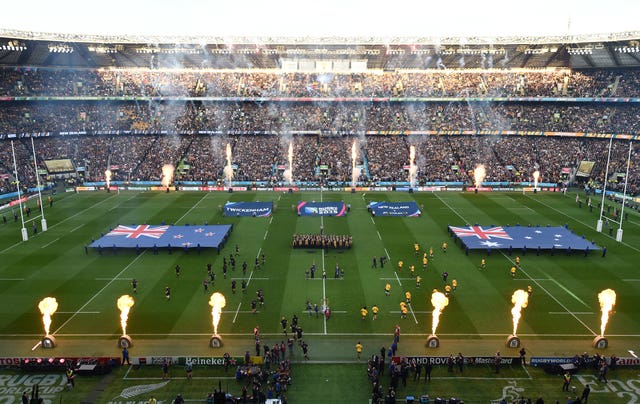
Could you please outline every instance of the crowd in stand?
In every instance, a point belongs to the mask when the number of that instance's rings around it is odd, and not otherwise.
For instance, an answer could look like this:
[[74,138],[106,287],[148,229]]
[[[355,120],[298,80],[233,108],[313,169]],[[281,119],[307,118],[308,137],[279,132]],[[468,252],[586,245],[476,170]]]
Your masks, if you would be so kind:
[[[356,144],[356,165],[365,168],[357,174],[357,184],[367,185],[386,181],[393,182],[409,181],[409,148],[416,147],[417,185],[438,181],[473,183],[473,171],[477,164],[484,164],[486,172],[485,181],[532,181],[534,170],[540,171],[540,181],[555,183],[567,180],[571,170],[575,170],[582,160],[596,162],[589,178],[597,183],[604,181],[609,141],[604,139],[530,136],[443,136],[414,135],[406,136],[343,136],[297,135],[289,138],[293,145],[293,179],[296,184],[302,181],[328,184],[334,181],[343,186],[350,186],[352,178],[351,145]],[[286,183],[283,173],[288,166],[287,142],[275,135],[231,135],[227,136],[191,135],[103,135],[99,136],[60,136],[33,139],[40,169],[44,169],[44,160],[71,159],[79,173],[78,181],[104,181],[107,165],[111,168],[113,181],[161,180],[163,164],[172,164],[178,168],[173,181],[224,182],[225,150],[228,143],[232,150],[232,164],[236,168],[233,181],[263,181],[273,185]],[[609,189],[622,189],[629,148],[629,142],[617,140],[612,143],[611,161],[609,167]],[[29,186],[36,184],[31,143],[23,138],[13,142],[21,182]],[[1,141],[0,146],[0,174],[5,173],[0,183],[2,193],[11,192],[13,171],[11,142]],[[640,183],[639,153],[636,146],[632,149],[628,193],[637,194]],[[41,183],[49,177],[41,176]]]
[[138,69],[102,69],[16,68],[0,68],[0,96],[138,96],[279,97],[457,97],[465,96],[596,97],[608,96],[633,97],[640,95],[640,73],[636,70],[608,70],[572,71],[567,69],[537,70],[498,69],[485,71],[457,69],[442,69],[427,71],[402,71],[340,74],[328,73],[287,73],[269,70],[262,72],[238,70],[234,71]]
[[[640,132],[639,107],[632,103],[560,102],[510,102],[504,103],[439,100],[428,102],[319,102],[151,101],[147,96],[220,96],[417,97],[518,95],[523,96],[633,96],[640,92],[640,70],[583,71],[557,70],[524,71],[510,70],[484,71],[450,70],[323,75],[294,73],[194,70],[81,70],[45,68],[0,68],[0,95],[103,96],[142,96],[144,101],[46,101],[40,102],[2,101],[0,111],[0,172],[0,192],[9,192],[14,186],[11,142],[5,141],[15,135],[15,152],[20,180],[24,186],[35,186],[36,173],[30,141],[21,134],[37,134],[34,144],[40,171],[48,159],[71,159],[78,170],[78,181],[104,181],[106,168],[110,168],[113,181],[160,180],[165,163],[176,166],[175,181],[225,182],[224,167],[230,162],[234,171],[233,181],[255,181],[282,184],[290,163],[293,182],[351,185],[352,181],[365,185],[409,180],[409,149],[415,146],[416,185],[437,181],[472,183],[472,170],[479,164],[486,165],[486,181],[531,181],[534,169],[540,171],[542,181],[555,183],[566,180],[583,159],[595,162],[590,178],[598,184],[605,180],[608,141],[595,138],[574,137],[576,133],[608,133],[636,135]],[[613,144],[609,174],[626,173],[628,142],[616,139]],[[640,178],[637,147],[631,153],[630,191],[637,194]],[[502,131],[555,132],[570,136],[501,136]],[[610,177],[612,188],[622,189],[622,176]],[[227,163],[226,144],[232,151],[231,161]],[[290,145],[294,153],[291,163],[287,157]]]

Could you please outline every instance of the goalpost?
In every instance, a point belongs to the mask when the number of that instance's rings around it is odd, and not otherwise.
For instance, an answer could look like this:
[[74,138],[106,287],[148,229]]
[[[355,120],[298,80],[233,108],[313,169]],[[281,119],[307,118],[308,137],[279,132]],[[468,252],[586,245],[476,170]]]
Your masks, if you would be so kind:
[[[628,154],[626,171],[622,199],[622,206],[620,211],[620,215],[616,218],[612,218],[606,217],[607,221],[613,222],[613,223],[618,225],[615,239],[619,242],[622,242],[623,230],[622,225],[624,217],[624,210],[627,196],[626,195],[628,180],[630,165],[630,161],[632,150],[632,143],[630,140]],[[596,229],[598,232],[602,232],[604,212],[605,199],[606,195],[606,184],[608,180],[608,175],[610,160],[612,146],[613,136],[611,136],[610,141],[604,179],[603,184],[601,207],[599,218],[596,225]]]

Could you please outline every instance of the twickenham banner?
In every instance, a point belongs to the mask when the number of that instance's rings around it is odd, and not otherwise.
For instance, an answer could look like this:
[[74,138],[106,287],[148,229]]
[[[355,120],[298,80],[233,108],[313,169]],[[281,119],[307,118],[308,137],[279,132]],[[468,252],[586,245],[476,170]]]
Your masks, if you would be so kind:
[[227,202],[224,207],[224,212],[225,216],[241,216],[262,217],[266,217],[272,215],[273,206],[273,202]]
[[347,211],[346,206],[344,202],[315,202],[299,201],[297,207],[297,211],[299,216],[345,216]]
[[416,202],[370,202],[368,207],[373,216],[402,216],[417,217],[421,215],[421,213]]

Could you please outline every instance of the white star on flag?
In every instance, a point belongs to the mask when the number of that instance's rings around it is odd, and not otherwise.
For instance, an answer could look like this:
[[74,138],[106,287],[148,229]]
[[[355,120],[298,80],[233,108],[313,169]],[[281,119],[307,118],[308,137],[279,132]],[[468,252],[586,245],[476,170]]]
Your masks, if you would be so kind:
[[501,244],[497,242],[489,241],[482,241],[484,242],[479,243],[488,247],[497,247],[501,246]]
[[535,230],[534,232],[538,234],[539,234],[543,233],[539,230]]
[[559,238],[563,237],[562,236],[561,234],[555,234],[554,237]]
[[184,237],[182,234],[178,234],[173,236],[175,237],[173,238],[180,239]]
[[554,244],[554,247],[562,247],[562,244]]
[[187,247],[191,245],[193,243],[187,242],[182,243],[183,246],[187,246]]
[[204,234],[206,235],[204,236],[209,237],[211,237],[216,233],[212,232],[208,232]]
[[533,238],[530,236],[525,236],[524,238],[529,240]]
[[202,228],[198,228],[193,231],[196,233],[200,233],[204,231],[204,229]]

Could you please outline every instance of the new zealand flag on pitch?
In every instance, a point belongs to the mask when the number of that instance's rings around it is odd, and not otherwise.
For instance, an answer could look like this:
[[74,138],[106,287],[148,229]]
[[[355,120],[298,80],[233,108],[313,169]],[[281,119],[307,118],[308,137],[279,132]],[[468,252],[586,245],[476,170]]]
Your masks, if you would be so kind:
[[144,224],[140,225],[119,225],[101,238],[91,243],[88,247],[99,248],[109,248],[114,246],[120,248],[150,248],[154,247],[161,248],[195,248],[199,246],[203,248],[219,248],[227,238],[231,231],[232,225],[173,226],[165,225],[156,226]]
[[519,249],[525,248],[532,250],[540,249],[545,250],[557,249],[564,250],[568,249],[581,251],[590,250],[600,250],[598,246],[582,237],[576,235],[564,227],[543,227],[539,226],[533,227],[513,226],[499,227],[484,227],[477,225],[465,227],[448,226],[450,233],[460,240],[463,245],[470,249],[506,249],[510,248]]

